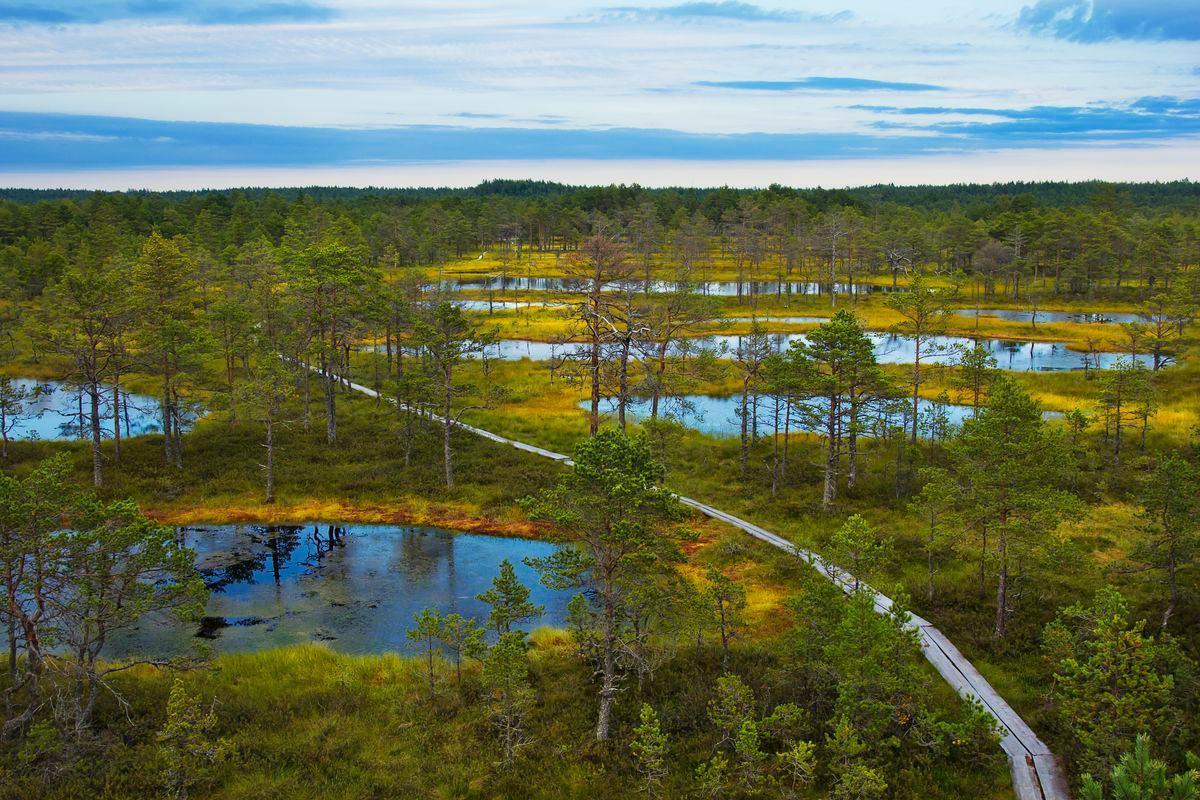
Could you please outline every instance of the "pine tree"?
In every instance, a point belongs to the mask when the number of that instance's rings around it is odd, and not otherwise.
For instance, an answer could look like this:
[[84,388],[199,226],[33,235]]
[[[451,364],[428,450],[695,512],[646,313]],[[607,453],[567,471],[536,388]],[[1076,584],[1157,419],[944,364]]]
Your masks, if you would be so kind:
[[630,746],[633,755],[637,762],[637,770],[643,777],[647,797],[655,797],[660,793],[662,784],[667,775],[666,758],[668,738],[661,728],[657,714],[649,704],[643,704],[640,713],[640,723],[634,730],[634,738]]
[[[1152,758],[1150,752],[1150,737],[1145,734],[1138,734],[1132,750],[1123,754],[1110,774],[1109,783],[1112,789],[1110,797],[1114,800],[1198,800],[1200,796],[1200,760],[1191,754],[1187,754],[1188,770],[1182,773],[1169,775],[1165,762]],[[1104,786],[1090,774],[1084,774],[1081,779],[1080,800],[1105,800]]]
[[493,723],[500,735],[506,764],[512,764],[519,750],[532,742],[527,735],[525,722],[536,701],[535,693],[529,682],[528,669],[528,645],[522,632],[513,631],[501,635],[499,639],[489,650],[483,662],[483,684],[488,693],[488,701]]
[[176,679],[169,696],[164,726],[157,735],[163,777],[167,795],[176,800],[186,800],[192,788],[202,783],[210,777],[213,767],[223,761],[232,749],[230,743],[222,738],[214,738],[213,734],[218,722],[214,709],[203,710],[198,697],[189,693],[180,679]]
[[733,742],[745,721],[753,720],[755,700],[752,691],[737,674],[727,674],[717,678],[715,695],[709,702],[707,712],[709,720],[717,729],[720,735],[718,747]]
[[1117,754],[1132,747],[1138,734],[1163,735],[1178,715],[1172,704],[1174,677],[1166,670],[1166,661],[1176,659],[1169,647],[1144,634],[1145,621],[1130,622],[1127,600],[1113,587],[1102,587],[1089,605],[1079,604],[1063,609],[1043,633],[1043,647],[1054,671],[1053,698],[1061,720],[1076,742],[1077,761],[1082,771],[1098,774],[1107,772]]
[[486,651],[484,629],[472,619],[464,617],[456,613],[451,613],[442,617],[437,636],[444,650],[448,650],[453,656],[456,673],[456,682],[461,685],[462,677],[462,660],[467,657],[481,658]]
[[597,742],[609,739],[612,706],[622,674],[621,656],[629,637],[627,579],[648,569],[660,569],[679,555],[676,543],[662,528],[663,523],[683,517],[683,508],[676,496],[661,487],[664,471],[645,436],[630,436],[618,431],[605,431],[579,443],[574,452],[573,467],[552,490],[522,503],[532,517],[550,520],[578,535],[577,544],[561,548],[546,559],[526,559],[542,573],[542,582],[553,588],[588,588],[583,610],[577,619],[585,623],[600,677],[599,704],[596,729]]
[[729,647],[730,641],[736,637],[744,621],[743,613],[747,604],[745,588],[729,578],[717,568],[709,567],[705,574],[708,584],[706,591],[720,636],[722,647],[722,670],[728,670]]
[[981,559],[981,582],[988,535],[996,544],[991,563],[995,565],[997,582],[994,637],[1001,640],[1006,635],[1011,612],[1013,583],[1020,565],[1035,565],[1046,548],[1053,545],[1053,531],[1078,508],[1077,498],[1058,487],[1066,483],[1069,470],[1069,453],[1059,432],[1047,429],[1038,403],[1007,377],[998,378],[979,417],[965,422],[961,434],[950,446],[952,473],[963,490],[959,504],[967,525],[979,531],[983,540]]
[[735,735],[733,744],[740,774],[740,785],[751,794],[759,788],[764,778],[762,770],[766,755],[762,750],[758,726],[754,719],[748,719],[743,722]]
[[488,617],[487,623],[498,635],[509,632],[519,623],[540,617],[544,612],[544,607],[536,605],[529,601],[531,590],[520,582],[510,561],[506,559],[500,563],[499,573],[493,580],[491,588],[478,595],[476,599],[491,606]]
[[851,516],[830,538],[830,557],[844,572],[848,572],[856,592],[861,585],[865,575],[872,573],[884,566],[890,557],[892,546],[891,538],[881,538],[870,524],[858,514]]
[[868,749],[855,732],[853,725],[844,718],[835,723],[833,734],[826,739],[826,748],[829,768],[833,776],[833,785],[830,797],[834,800],[882,800],[886,795],[887,783],[877,770],[866,763],[864,757]]
[[422,646],[427,664],[427,673],[430,695],[436,692],[434,661],[435,651],[439,636],[442,631],[442,617],[440,611],[435,608],[426,608],[414,615],[414,626],[407,631],[407,639],[418,643]]
[[796,741],[789,747],[776,755],[779,770],[783,775],[788,787],[794,795],[814,783],[816,770],[815,745],[807,741]]
[[1153,473],[1148,479],[1142,492],[1143,518],[1146,522],[1145,537],[1134,549],[1132,557],[1146,568],[1159,572],[1165,585],[1166,601],[1161,620],[1161,627],[1165,630],[1178,606],[1181,592],[1181,573],[1200,558],[1200,470],[1177,453],[1168,453],[1160,459]]

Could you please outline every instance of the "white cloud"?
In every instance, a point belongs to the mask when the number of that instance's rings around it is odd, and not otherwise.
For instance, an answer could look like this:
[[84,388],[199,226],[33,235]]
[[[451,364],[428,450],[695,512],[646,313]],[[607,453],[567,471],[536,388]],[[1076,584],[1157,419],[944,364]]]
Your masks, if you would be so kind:
[[[880,115],[850,105],[894,105],[915,100],[880,91],[782,96],[770,93],[701,91],[695,82],[756,82],[823,76],[946,86],[936,103],[949,107],[1023,108],[1036,105],[1081,106],[1094,101],[1121,102],[1156,94],[1184,96],[1194,90],[1195,48],[1176,43],[1105,42],[1083,45],[1020,34],[1009,25],[1023,5],[1020,0],[890,2],[883,0],[754,0],[764,14],[746,23],[676,24],[644,19],[645,15],[605,17],[600,9],[616,6],[692,6],[684,0],[567,2],[392,2],[388,0],[327,0],[337,13],[321,23],[278,22],[223,27],[127,19],[97,24],[64,26],[0,25],[0,109],[169,119],[333,126],[444,124],[457,114],[456,124],[507,126],[515,120],[553,119],[556,126],[666,128],[698,132],[865,132]],[[848,8],[854,18],[819,22]]]

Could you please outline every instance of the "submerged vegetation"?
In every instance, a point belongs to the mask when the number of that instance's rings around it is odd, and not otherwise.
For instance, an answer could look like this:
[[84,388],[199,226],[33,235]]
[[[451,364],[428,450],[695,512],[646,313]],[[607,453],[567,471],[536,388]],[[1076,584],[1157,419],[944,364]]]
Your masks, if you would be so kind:
[[[401,794],[455,797],[1010,797],[995,719],[936,679],[906,621],[913,612],[939,626],[1057,753],[1085,797],[1102,797],[1142,780],[1187,787],[1200,730],[1196,662],[1200,389],[1194,319],[1200,304],[1200,239],[1195,188],[1092,185],[832,192],[642,190],[497,183],[462,192],[240,192],[26,196],[0,202],[1,434],[0,550],[7,643],[0,792],[15,797],[354,797]],[[194,621],[206,591],[173,524],[301,521],[413,523],[553,540],[555,553],[528,560],[546,586],[576,592],[564,630],[529,629],[541,612],[509,562],[496,563],[486,619],[432,606],[412,619],[407,652],[352,655],[312,644],[240,655],[202,652],[182,663],[113,656],[106,637],[166,611]],[[798,560],[686,512],[675,491],[744,517],[822,555],[850,584],[845,594]],[[25,378],[60,382],[73,399],[63,441],[8,436],[36,411]],[[983,338],[1062,343],[1080,368],[1047,373],[998,361]],[[696,431],[694,397],[731,397],[730,437]],[[565,465],[470,434],[459,421],[573,458]],[[130,395],[155,396],[160,432],[133,430],[127,408]],[[512,358],[514,338],[542,344],[543,359]],[[876,613],[874,586],[895,598],[888,614]]]

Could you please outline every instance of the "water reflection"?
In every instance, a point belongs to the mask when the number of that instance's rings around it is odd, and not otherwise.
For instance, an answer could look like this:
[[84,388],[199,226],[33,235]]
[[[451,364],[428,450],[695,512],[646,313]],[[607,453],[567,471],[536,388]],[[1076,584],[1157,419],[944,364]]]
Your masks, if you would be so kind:
[[[972,347],[976,342],[983,344],[996,359],[998,369],[1017,372],[1081,370],[1087,368],[1108,369],[1127,354],[1107,352],[1088,353],[1071,349],[1065,343],[1020,341],[996,339],[974,339],[963,336],[937,336],[929,339],[922,347],[922,359],[927,363],[953,363],[960,349]],[[504,360],[518,360],[524,358],[536,361],[548,361],[568,356],[578,348],[577,344],[511,339],[498,341],[487,350],[488,357]],[[883,332],[869,332],[878,362],[884,364],[911,364],[916,356],[913,339]],[[678,356],[680,347],[685,346],[692,352],[701,347],[729,355],[735,352],[744,337],[735,333],[689,338],[684,344],[676,343],[674,353]],[[768,336],[772,348],[777,351],[785,351],[793,341],[804,340],[805,333],[773,333]],[[1145,356],[1139,356],[1138,360],[1149,367],[1150,363]]]
[[[578,290],[582,285],[581,280],[561,277],[495,276],[471,275],[439,281],[438,289],[448,292],[472,290],[491,291],[544,291],[557,292]],[[690,285],[691,290],[697,293],[718,296],[760,295],[803,296],[829,294],[831,284],[808,281],[775,280],[759,281],[734,281],[702,281]],[[893,287],[889,285],[834,283],[839,295],[860,295],[908,291],[905,287]],[[649,291],[656,293],[677,291],[682,285],[674,281],[652,280],[649,284]],[[646,290],[646,281],[634,281],[633,286],[640,291]],[[608,286],[606,291],[620,291],[620,286]]]
[[1138,322],[1139,314],[1126,312],[1078,312],[1008,309],[981,309],[960,309],[955,311],[956,315],[966,317],[989,317],[1007,321],[1032,323],[1036,316],[1036,322],[1066,322],[1100,324],[1108,323],[1112,324]]
[[[90,398],[79,389],[63,382],[28,379],[13,379],[14,385],[24,388],[31,396],[25,404],[25,410],[9,433],[10,439],[35,439],[52,440],[90,437]],[[121,391],[118,412],[120,416],[122,436],[134,436],[161,432],[161,406],[155,397]],[[100,409],[101,431],[105,438],[112,437],[113,429],[114,399],[111,387],[107,387],[101,396]],[[184,425],[189,428],[202,411],[199,407],[185,409]]]
[[433,528],[309,523],[290,526],[217,526],[180,529],[182,540],[196,551],[198,568],[211,592],[202,627],[158,620],[144,622],[139,629],[113,643],[108,654],[169,656],[189,651],[197,635],[212,639],[212,645],[222,652],[244,651],[321,640],[344,652],[358,653],[407,650],[406,632],[416,612],[430,606],[484,620],[488,608],[474,597],[490,585],[502,559],[512,560],[519,578],[532,590],[531,600],[546,607],[544,618],[532,624],[562,625],[571,592],[555,592],[539,585],[536,574],[519,562],[526,556],[544,557],[554,549],[553,544],[525,539],[459,533]]
[[[685,395],[687,396],[660,399],[660,414],[675,420],[687,428],[718,437],[741,436],[740,396]],[[789,415],[781,402],[777,410],[774,398],[760,398],[758,404],[749,408],[748,430],[756,430],[759,435],[771,435],[777,423],[780,431],[805,432],[821,434],[825,433],[825,413],[829,403],[821,397],[804,401],[804,410],[794,407]],[[946,434],[949,426],[959,426],[974,415],[973,406],[938,403],[921,397],[918,403],[918,431],[928,438],[940,438]],[[862,414],[860,421],[860,434],[867,438],[878,436],[891,428],[911,426],[911,398],[899,398]],[[633,398],[627,406],[627,413],[637,421],[650,418],[651,401],[646,398]],[[608,400],[604,403],[610,416],[615,411],[615,401]],[[1047,411],[1042,415],[1048,419],[1059,418],[1061,413]],[[578,407],[586,410],[590,405],[588,400],[578,402]]]

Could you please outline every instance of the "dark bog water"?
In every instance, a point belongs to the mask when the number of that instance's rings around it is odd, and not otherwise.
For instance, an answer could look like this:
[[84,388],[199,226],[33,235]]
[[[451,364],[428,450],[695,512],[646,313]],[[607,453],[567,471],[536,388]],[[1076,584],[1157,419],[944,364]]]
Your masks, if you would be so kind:
[[[14,384],[27,390],[31,396],[25,404],[25,412],[9,432],[10,439],[41,439],[45,440],[83,438],[90,437],[89,420],[84,415],[82,438],[80,428],[81,403],[83,415],[90,414],[90,400],[77,389],[61,382],[26,379],[14,379]],[[120,398],[120,408],[122,436],[139,435],[161,432],[161,407],[157,399],[149,396],[122,392]],[[114,399],[110,387],[101,398],[100,411],[102,433],[105,438],[111,437],[113,432]]]
[[343,652],[356,653],[409,650],[406,634],[415,613],[430,606],[485,621],[488,607],[474,598],[489,587],[502,559],[510,559],[521,581],[531,588],[533,602],[546,607],[545,615],[527,626],[563,624],[566,605],[575,593],[549,590],[538,584],[536,573],[520,562],[526,556],[542,557],[555,550],[551,543],[525,539],[458,533],[436,528],[310,523],[300,526],[215,526],[182,529],[181,536],[197,553],[197,562],[212,593],[201,628],[172,621],[148,621],[113,645],[108,655],[169,655],[187,652],[200,634],[221,652],[246,651],[320,640]]

